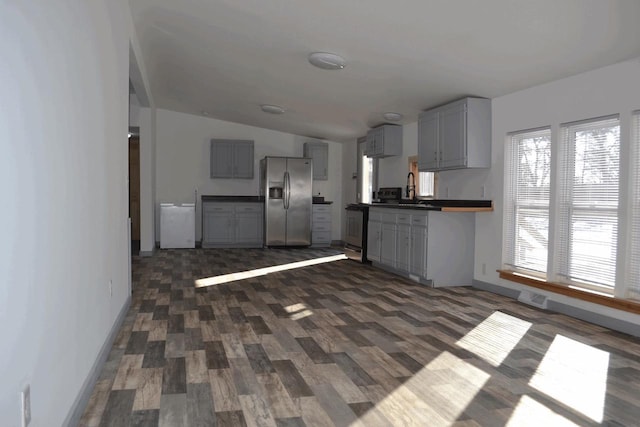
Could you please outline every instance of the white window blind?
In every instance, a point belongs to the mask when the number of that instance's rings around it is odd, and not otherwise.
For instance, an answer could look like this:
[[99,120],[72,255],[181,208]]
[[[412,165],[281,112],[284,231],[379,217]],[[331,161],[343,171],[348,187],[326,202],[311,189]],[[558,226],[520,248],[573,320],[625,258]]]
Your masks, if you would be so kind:
[[626,274],[627,298],[640,300],[640,110],[633,113],[632,144],[632,170],[633,176],[632,189],[633,193],[632,200],[631,236],[630,241],[630,254],[629,254]]
[[571,283],[601,291],[612,292],[615,284],[618,219],[620,131],[618,116],[567,124],[562,126],[559,160],[558,251],[558,277],[560,281]]
[[503,246],[506,266],[518,270],[525,270],[545,276],[547,269],[550,183],[551,171],[551,133],[549,128],[513,133],[507,142],[505,164],[506,175],[505,182],[505,225]]

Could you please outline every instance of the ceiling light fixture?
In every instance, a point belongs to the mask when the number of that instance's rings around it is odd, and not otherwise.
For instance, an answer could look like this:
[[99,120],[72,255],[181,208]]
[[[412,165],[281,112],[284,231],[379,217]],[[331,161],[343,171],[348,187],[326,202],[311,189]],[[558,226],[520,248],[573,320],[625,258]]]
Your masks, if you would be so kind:
[[275,114],[282,114],[286,111],[281,107],[276,105],[263,104],[261,107],[262,111],[266,113]]
[[346,64],[345,59],[338,55],[332,53],[322,52],[314,52],[309,55],[308,60],[311,64],[319,68],[329,70],[336,70],[345,68]]
[[387,112],[383,114],[384,119],[388,121],[399,121],[403,118],[402,114],[394,112]]

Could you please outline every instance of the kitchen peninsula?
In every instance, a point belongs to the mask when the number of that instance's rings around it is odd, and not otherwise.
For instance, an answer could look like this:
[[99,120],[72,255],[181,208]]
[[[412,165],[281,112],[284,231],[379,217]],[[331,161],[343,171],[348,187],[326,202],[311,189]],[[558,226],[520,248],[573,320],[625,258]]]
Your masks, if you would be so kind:
[[368,240],[367,258],[375,266],[434,287],[472,285],[473,276],[475,241],[475,212],[489,212],[493,210],[492,201],[446,200],[424,200],[405,203],[376,203],[369,205]]

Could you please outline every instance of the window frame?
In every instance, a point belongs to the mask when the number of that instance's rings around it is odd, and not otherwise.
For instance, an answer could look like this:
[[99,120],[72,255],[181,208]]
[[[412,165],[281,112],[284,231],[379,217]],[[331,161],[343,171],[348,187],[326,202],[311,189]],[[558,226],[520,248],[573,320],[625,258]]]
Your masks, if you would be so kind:
[[[568,286],[613,296],[616,292],[618,264],[623,262],[618,246],[623,224],[621,205],[621,198],[623,194],[621,186],[622,159],[620,155],[622,146],[621,137],[621,123],[619,114],[605,116],[561,124],[559,131],[561,143],[557,154],[558,160],[558,177],[555,184],[558,206],[554,216],[556,224],[556,238],[553,242],[555,257],[553,278],[555,282]],[[576,159],[576,143],[577,133],[602,127],[607,121],[617,121],[618,133],[618,165],[617,200],[614,208],[611,204],[594,204],[587,206],[576,201],[573,196],[575,188],[574,180]],[[576,213],[589,216],[614,219],[615,236],[612,246],[615,252],[613,263],[613,286],[593,281],[583,280],[572,275],[571,270],[575,252],[573,237],[573,229],[575,222]]]
[[[362,137],[357,140],[356,154],[357,158],[357,179],[356,200],[360,203],[371,203],[372,199],[372,192],[377,192],[378,186],[378,174],[379,166],[378,159],[370,158],[365,155],[366,151],[366,137]],[[364,183],[364,163],[365,157],[370,164],[372,169],[371,174],[371,191],[364,191],[363,187]]]
[[[547,126],[538,128],[529,129],[508,133],[505,142],[505,177],[504,200],[503,243],[503,267],[535,278],[546,279],[549,274],[549,255],[551,248],[551,223],[552,219],[551,206],[552,197],[553,155],[553,141],[551,127]],[[519,202],[517,192],[517,182],[518,164],[513,164],[515,153],[515,144],[521,144],[524,140],[545,135],[549,140],[549,156],[550,160],[549,173],[549,194],[546,205],[531,200]],[[547,216],[547,241],[545,266],[544,270],[535,270],[516,263],[518,246],[518,212],[526,209],[531,210],[546,210]],[[513,194],[514,198],[506,199]]]

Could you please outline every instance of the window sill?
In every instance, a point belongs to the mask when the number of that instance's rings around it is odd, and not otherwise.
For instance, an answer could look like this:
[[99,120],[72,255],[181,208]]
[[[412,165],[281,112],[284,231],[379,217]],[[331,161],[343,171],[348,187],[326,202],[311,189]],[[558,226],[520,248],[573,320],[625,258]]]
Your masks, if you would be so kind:
[[590,291],[572,288],[557,283],[549,282],[545,280],[523,275],[510,270],[497,270],[500,278],[532,287],[593,303],[636,314],[640,314],[640,303],[630,300],[617,298]]

